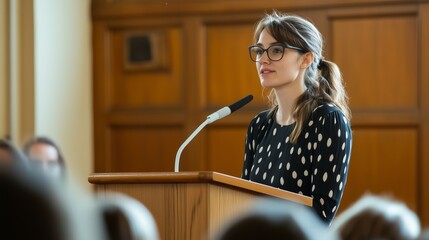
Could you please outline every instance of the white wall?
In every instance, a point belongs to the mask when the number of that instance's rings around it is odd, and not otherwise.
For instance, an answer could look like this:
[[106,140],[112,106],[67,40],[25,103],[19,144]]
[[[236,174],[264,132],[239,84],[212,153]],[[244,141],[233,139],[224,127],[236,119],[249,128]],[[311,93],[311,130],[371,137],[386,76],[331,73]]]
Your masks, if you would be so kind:
[[35,95],[35,135],[46,135],[54,139],[61,147],[66,160],[69,173],[80,183],[89,188],[88,175],[93,171],[92,106],[92,81],[90,0],[34,0],[35,64]]
[[0,138],[4,138],[8,133],[8,125],[9,125],[8,121],[9,117],[8,108],[9,103],[8,98],[8,93],[7,89],[9,88],[7,80],[8,76],[8,62],[7,58],[8,54],[7,51],[8,45],[8,41],[7,26],[9,25],[8,12],[8,8],[7,1],[0,0]]

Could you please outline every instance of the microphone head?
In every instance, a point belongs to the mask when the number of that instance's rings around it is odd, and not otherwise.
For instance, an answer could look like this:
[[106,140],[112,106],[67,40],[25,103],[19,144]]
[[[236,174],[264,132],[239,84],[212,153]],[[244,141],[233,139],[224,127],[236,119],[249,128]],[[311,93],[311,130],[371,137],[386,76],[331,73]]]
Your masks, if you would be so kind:
[[229,106],[230,110],[231,108],[231,113],[241,108],[247,104],[251,101],[253,100],[253,95],[249,94],[251,95],[249,95],[234,103]]

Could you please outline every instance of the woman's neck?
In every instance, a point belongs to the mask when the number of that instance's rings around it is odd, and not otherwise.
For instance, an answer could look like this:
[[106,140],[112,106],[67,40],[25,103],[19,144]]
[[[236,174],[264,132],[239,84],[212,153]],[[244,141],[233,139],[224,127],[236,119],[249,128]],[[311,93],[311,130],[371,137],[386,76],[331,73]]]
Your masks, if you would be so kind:
[[297,100],[301,94],[305,92],[306,88],[295,89],[287,88],[289,89],[284,89],[281,91],[275,89],[276,98],[278,106],[278,110],[277,110],[275,118],[277,123],[281,125],[289,125],[295,122],[296,120],[293,115],[293,113],[295,109]]

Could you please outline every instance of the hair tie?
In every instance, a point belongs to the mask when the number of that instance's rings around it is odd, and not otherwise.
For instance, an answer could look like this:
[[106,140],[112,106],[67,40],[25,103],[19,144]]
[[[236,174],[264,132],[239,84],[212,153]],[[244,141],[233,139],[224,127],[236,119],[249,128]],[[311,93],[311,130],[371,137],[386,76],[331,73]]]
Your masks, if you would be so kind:
[[326,66],[325,61],[321,58],[318,64],[317,68],[320,70],[324,67]]

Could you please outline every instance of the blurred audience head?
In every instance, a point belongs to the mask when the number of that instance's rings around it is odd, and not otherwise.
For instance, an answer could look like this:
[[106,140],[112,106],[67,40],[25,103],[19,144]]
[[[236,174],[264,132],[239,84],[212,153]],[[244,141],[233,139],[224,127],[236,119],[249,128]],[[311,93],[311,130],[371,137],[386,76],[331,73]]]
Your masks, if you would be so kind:
[[99,199],[99,204],[107,231],[108,239],[111,240],[158,240],[159,238],[158,232],[155,220],[150,212],[143,204],[132,198],[118,193],[113,195],[113,193],[104,196]]
[[212,239],[217,240],[230,240],[243,239],[250,240],[273,239],[320,240],[333,240],[338,239],[334,232],[329,231],[328,227],[317,217],[312,209],[301,205],[283,200],[271,199],[265,199],[255,203],[248,210],[234,218],[228,223],[221,227],[220,232]]
[[13,144],[9,141],[4,139],[0,139],[0,168],[24,168],[28,167],[28,160],[24,154]]
[[64,176],[66,168],[64,159],[59,147],[54,141],[47,137],[42,136],[38,136],[31,139],[25,143],[24,148],[24,152],[28,157],[33,165],[41,168],[44,172],[56,177],[57,176]]
[[23,172],[18,169],[6,169],[0,169],[0,190],[1,194],[0,201],[0,239],[33,239],[56,240],[104,240],[106,235],[100,212],[99,211],[92,196],[77,188],[72,188],[72,184],[65,184],[60,181],[51,181],[45,175],[38,171],[27,171]]
[[337,232],[340,237],[344,240],[363,239],[387,239],[392,240],[401,239],[417,239],[420,234],[420,223],[416,214],[401,202],[385,197],[370,195],[365,195],[349,208],[339,215],[334,221],[331,227],[333,231]]

